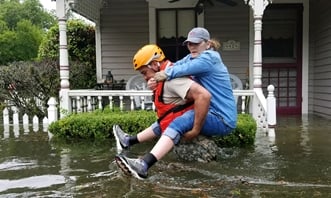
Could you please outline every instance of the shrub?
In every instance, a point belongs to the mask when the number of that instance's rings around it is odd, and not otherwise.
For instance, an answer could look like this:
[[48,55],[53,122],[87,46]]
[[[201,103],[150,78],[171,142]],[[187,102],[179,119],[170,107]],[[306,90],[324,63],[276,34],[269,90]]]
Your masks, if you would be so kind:
[[78,139],[92,139],[103,140],[107,138],[113,138],[112,133],[112,126],[116,124],[120,125],[124,130],[132,134],[135,134],[151,125],[156,119],[155,112],[149,111],[137,111],[127,112],[113,111],[107,110],[105,111],[98,111],[87,113],[73,114],[58,121],[54,122],[49,126],[49,130],[54,136],[54,138],[64,138],[69,140]]
[[213,138],[218,146],[223,147],[229,147],[238,146],[240,147],[253,145],[255,140],[255,136],[257,128],[257,126],[256,122],[252,116],[248,114],[238,114],[237,126],[234,131],[230,134],[226,136],[222,137],[215,137]]
[[[113,138],[112,130],[112,126],[116,124],[120,125],[123,130],[131,134],[136,134],[151,125],[156,119],[156,114],[152,111],[132,111],[128,112],[112,111],[108,109],[104,111],[99,110],[89,113],[73,114],[58,121],[52,123],[49,127],[49,131],[53,134],[55,138],[70,140],[84,139],[103,140],[107,138]],[[222,147],[240,146],[253,145],[255,140],[256,124],[255,120],[249,114],[239,114],[238,119],[237,128],[230,135],[222,137],[214,137],[216,144]]]

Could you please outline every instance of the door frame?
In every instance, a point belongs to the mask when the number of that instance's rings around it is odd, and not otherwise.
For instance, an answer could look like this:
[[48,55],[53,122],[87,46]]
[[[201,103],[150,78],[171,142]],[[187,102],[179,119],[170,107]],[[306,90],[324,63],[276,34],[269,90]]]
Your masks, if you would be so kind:
[[[309,0],[277,0],[277,3],[283,3],[281,4],[292,3],[297,3],[302,4],[304,9],[302,19],[302,86],[301,84],[302,92],[302,96],[301,114],[308,114],[308,107],[309,75]],[[249,81],[253,82],[254,78],[253,77],[253,72],[254,50],[254,22],[253,11],[254,10],[250,9],[249,20],[249,54],[248,58],[249,62]],[[250,83],[248,88],[253,89],[253,84]],[[272,3],[275,4],[275,2]]]

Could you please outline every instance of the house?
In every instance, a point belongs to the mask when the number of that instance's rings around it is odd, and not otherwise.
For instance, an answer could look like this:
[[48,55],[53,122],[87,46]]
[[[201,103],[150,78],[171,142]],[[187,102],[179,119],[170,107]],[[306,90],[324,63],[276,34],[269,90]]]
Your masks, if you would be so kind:
[[[165,0],[57,0],[57,16],[59,21],[60,35],[60,51],[61,85],[62,90],[70,89],[68,78],[69,66],[66,49],[65,29],[67,9],[70,9],[94,22],[96,29],[97,77],[99,83],[104,82],[107,73],[111,71],[115,80],[128,80],[137,73],[132,68],[132,58],[137,49],[148,43],[156,43],[162,47],[166,54],[172,61],[176,61],[188,53],[185,47],[181,45],[191,27],[200,26],[207,28],[213,37],[218,39],[222,43],[221,55],[231,74],[236,75],[249,90],[253,90],[257,94],[267,96],[267,87],[272,84],[275,88],[277,114],[314,114],[331,119],[331,22],[331,16],[328,12],[331,8],[331,1],[325,0]],[[68,92],[64,91],[60,94],[63,99],[68,96]],[[253,103],[253,109],[257,107]]]

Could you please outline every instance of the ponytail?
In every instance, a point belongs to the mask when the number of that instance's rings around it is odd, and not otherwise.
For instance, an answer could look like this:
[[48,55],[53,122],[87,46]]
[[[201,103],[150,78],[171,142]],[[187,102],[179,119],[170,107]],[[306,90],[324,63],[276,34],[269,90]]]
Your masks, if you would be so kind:
[[210,48],[211,49],[215,51],[218,51],[221,46],[220,42],[216,39],[214,38],[213,38],[209,40]]

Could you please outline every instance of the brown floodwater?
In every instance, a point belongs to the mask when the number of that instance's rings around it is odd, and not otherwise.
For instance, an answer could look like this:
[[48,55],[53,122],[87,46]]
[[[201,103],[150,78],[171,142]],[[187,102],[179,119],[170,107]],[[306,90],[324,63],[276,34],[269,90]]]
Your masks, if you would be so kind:
[[[0,197],[156,197],[257,197],[331,197],[331,121],[322,118],[313,116],[306,117],[294,116],[278,117],[278,125],[274,134],[267,135],[258,130],[254,147],[248,148],[220,148],[217,161],[209,163],[187,162],[178,159],[172,152],[150,169],[148,178],[143,181],[124,176],[114,163],[115,149],[115,144],[114,140],[98,143],[91,142],[61,143],[50,140],[50,136],[42,127],[0,126]],[[148,151],[153,146],[153,142],[145,144],[136,145],[129,151],[131,155],[141,155]]]

